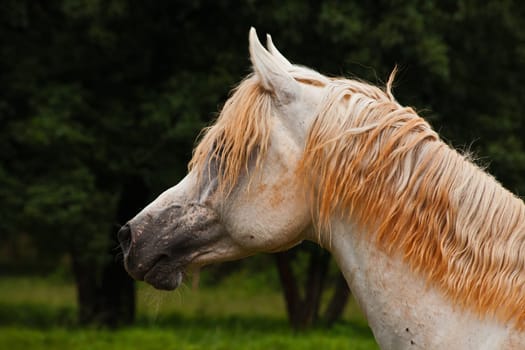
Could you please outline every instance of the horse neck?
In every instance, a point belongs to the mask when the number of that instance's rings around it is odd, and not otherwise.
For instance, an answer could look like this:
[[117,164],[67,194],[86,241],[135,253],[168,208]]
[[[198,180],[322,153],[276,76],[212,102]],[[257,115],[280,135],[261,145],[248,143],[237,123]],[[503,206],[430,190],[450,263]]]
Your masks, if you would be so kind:
[[347,223],[337,222],[332,224],[332,235],[331,250],[348,283],[355,298],[366,316],[377,341],[382,348],[393,349],[419,348],[424,349],[445,348],[448,344],[451,349],[494,349],[509,348],[508,329],[491,320],[482,320],[471,313],[451,304],[442,293],[432,286],[426,284],[424,279],[408,267],[400,257],[387,255],[379,249],[365,233],[357,233],[354,225]]

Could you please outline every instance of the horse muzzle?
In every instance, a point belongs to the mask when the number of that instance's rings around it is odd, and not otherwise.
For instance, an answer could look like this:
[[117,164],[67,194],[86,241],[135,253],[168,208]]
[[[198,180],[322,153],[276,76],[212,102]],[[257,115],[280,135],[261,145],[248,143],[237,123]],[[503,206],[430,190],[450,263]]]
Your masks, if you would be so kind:
[[182,282],[186,268],[196,258],[209,252],[209,248],[222,237],[225,231],[216,213],[212,210],[199,204],[187,204],[185,205],[174,205],[158,210],[147,210],[140,213],[121,228],[118,233],[118,239],[124,255],[124,265],[129,274],[137,280],[143,280],[158,289],[167,290],[172,290],[178,287]]

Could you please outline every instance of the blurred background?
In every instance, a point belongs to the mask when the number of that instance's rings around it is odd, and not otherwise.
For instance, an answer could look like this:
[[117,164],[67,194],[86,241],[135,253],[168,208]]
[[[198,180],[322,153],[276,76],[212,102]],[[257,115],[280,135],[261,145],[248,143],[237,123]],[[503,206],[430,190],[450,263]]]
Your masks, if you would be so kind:
[[525,193],[525,2],[507,0],[471,1],[357,1],[283,0],[279,1],[81,0],[0,0],[0,349],[204,349],[377,349],[365,321],[328,253],[308,242],[283,254],[254,256],[240,262],[217,265],[194,273],[179,291],[164,294],[127,278],[115,237],[117,229],[163,190],[177,183],[183,176],[199,131],[215,118],[230,91],[250,70],[247,46],[249,26],[255,26],[261,36],[270,32],[279,50],[292,61],[309,66],[327,75],[357,77],[382,86],[396,63],[400,69],[394,92],[401,104],[414,106],[451,145],[469,152],[501,182],[517,195]]

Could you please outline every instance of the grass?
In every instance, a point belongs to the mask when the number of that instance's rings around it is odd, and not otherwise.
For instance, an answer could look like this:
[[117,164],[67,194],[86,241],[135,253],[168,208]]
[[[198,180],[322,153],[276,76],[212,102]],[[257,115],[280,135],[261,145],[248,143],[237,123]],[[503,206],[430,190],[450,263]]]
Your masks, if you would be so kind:
[[45,349],[88,349],[92,350],[119,349],[145,349],[149,350],[184,349],[191,350],[196,349],[225,350],[246,349],[244,350],[273,349],[345,349],[363,350],[376,348],[372,339],[365,338],[339,330],[332,330],[328,332],[314,331],[303,334],[294,334],[283,330],[269,333],[254,330],[235,329],[220,327],[209,329],[180,329],[172,330],[165,328],[142,328],[133,327],[115,331],[82,329],[76,330],[70,330],[61,328],[44,331],[32,329],[4,328],[0,329],[0,349],[32,349],[36,350]]
[[116,330],[78,327],[75,323],[76,312],[74,286],[68,282],[32,277],[0,277],[0,349],[79,349],[83,350],[132,349],[151,350],[181,349],[185,350],[202,349],[218,350],[257,349],[378,349],[364,320],[353,301],[347,308],[343,321],[329,329],[318,328],[307,332],[295,333],[288,327],[282,298],[279,292],[269,287],[254,287],[243,274],[238,272],[216,287],[204,287],[194,290],[186,286],[175,292],[159,292],[141,283],[138,288],[137,311],[137,325]]

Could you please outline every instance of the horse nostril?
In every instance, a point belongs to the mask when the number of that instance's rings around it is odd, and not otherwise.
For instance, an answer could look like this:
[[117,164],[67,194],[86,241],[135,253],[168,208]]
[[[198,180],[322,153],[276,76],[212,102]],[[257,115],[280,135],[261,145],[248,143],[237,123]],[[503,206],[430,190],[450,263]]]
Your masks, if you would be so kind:
[[125,225],[121,227],[117,234],[117,237],[122,249],[124,253],[127,253],[129,249],[131,242],[131,230],[129,224],[125,224]]

